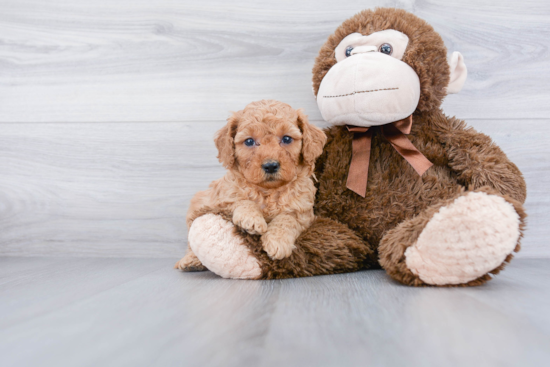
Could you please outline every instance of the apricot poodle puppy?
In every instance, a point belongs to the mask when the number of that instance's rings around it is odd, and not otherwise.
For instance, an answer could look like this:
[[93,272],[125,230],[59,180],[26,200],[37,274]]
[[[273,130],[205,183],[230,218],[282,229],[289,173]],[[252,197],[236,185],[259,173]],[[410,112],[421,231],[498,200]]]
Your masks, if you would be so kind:
[[[232,222],[249,233],[260,235],[263,248],[272,259],[279,260],[289,256],[294,248],[295,241],[302,232],[311,225],[314,219],[313,207],[316,188],[312,180],[315,160],[322,152],[326,137],[323,131],[309,123],[306,115],[300,110],[295,110],[285,103],[272,100],[264,100],[248,104],[244,110],[234,113],[228,120],[228,124],[216,133],[215,142],[219,152],[218,159],[228,171],[225,176],[211,183],[208,190],[199,192],[192,198],[186,218],[188,229],[196,218],[206,213],[223,211],[232,215]],[[197,271],[206,270],[189,246],[186,256],[179,261],[175,267],[183,271]]]

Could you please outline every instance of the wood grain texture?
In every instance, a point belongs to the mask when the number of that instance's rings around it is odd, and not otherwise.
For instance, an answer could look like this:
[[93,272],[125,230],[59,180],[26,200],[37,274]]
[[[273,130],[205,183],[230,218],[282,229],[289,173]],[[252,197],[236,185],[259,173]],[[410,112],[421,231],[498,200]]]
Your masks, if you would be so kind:
[[430,22],[445,40],[450,51],[462,51],[469,68],[469,78],[461,94],[449,96],[444,104],[445,113],[467,119],[470,124],[494,137],[525,174],[528,184],[528,231],[520,257],[548,257],[550,178],[549,137],[550,83],[550,3],[544,0],[458,1],[392,1],[388,0],[360,1],[289,1],[159,1],[0,0],[0,256],[54,256],[159,257],[180,255],[184,252],[186,233],[184,218],[190,196],[224,173],[217,161],[212,137],[230,111],[237,110],[255,99],[275,98],[306,109],[311,119],[323,126],[311,89],[311,66],[320,46],[341,22],[366,7],[393,6],[409,10]]
[[47,255],[72,254],[82,256],[146,257],[173,256],[184,252],[186,238],[185,215],[189,201],[196,191],[206,188],[211,181],[222,176],[224,171],[216,159],[217,152],[212,141],[213,134],[224,122],[200,124],[167,123],[5,124],[0,134],[0,174],[3,178],[0,184],[0,202],[2,206],[0,237],[0,253],[4,255]]
[[0,364],[5,367],[52,366],[382,366],[547,366],[550,362],[550,285],[546,280],[550,275],[549,259],[521,259],[513,263],[495,280],[477,288],[411,288],[395,284],[383,271],[377,270],[330,276],[272,281],[246,281],[222,279],[209,272],[197,273],[181,273],[170,268],[176,259],[74,259],[0,258]]
[[[195,192],[206,188],[211,181],[222,176],[225,171],[217,161],[217,153],[212,138],[216,130],[225,125],[224,121],[185,123],[43,123],[3,124],[0,133],[0,245],[0,256],[52,256],[61,255],[111,257],[179,257],[185,252],[187,232],[184,219],[190,199]],[[508,120],[469,120],[471,125],[491,136],[524,173],[528,186],[527,211],[529,215],[528,228],[519,257],[550,257],[550,249],[547,244],[549,231],[547,224],[550,220],[550,120],[525,120],[520,123]]]
[[402,7],[427,20],[442,35],[450,51],[462,51],[469,68],[469,78],[462,93],[448,98],[444,105],[445,112],[464,118],[546,118],[550,111],[550,34],[548,26],[550,2],[543,0],[518,1],[514,0],[486,1],[470,0],[396,1],[392,0],[344,1],[313,0],[303,1],[231,1],[213,0],[197,1],[98,0],[93,2],[82,0],[0,0],[0,122],[25,122],[206,121],[224,119],[229,110],[237,110],[253,100],[275,98],[303,108],[316,119],[321,119],[311,92],[311,68],[320,46],[341,22],[362,9],[380,6]]

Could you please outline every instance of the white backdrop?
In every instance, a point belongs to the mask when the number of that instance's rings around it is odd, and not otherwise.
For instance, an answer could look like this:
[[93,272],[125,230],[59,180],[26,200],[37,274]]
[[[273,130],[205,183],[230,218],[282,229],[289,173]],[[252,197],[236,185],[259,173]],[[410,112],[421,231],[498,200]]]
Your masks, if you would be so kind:
[[0,0],[0,256],[27,256],[178,257],[184,253],[186,233],[184,218],[191,195],[222,175],[211,136],[222,126],[230,110],[239,110],[251,101],[271,97],[305,109],[314,123],[323,125],[311,91],[311,67],[321,45],[341,22],[366,7],[389,6],[404,8],[427,20],[443,37],[449,50],[463,53],[470,73],[462,93],[447,97],[443,107],[446,113],[466,120],[470,125],[491,135],[523,172],[528,184],[528,229],[520,257],[549,257],[550,183],[550,4],[547,0],[385,1],[287,1],[95,0]]

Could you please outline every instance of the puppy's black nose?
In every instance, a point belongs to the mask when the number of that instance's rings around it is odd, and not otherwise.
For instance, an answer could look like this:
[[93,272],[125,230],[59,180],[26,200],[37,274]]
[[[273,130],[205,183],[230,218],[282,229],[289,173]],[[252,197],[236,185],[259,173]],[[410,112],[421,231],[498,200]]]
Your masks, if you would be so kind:
[[263,164],[262,163],[262,168],[266,173],[271,174],[275,173],[279,170],[280,166],[279,162],[275,161],[270,161]]

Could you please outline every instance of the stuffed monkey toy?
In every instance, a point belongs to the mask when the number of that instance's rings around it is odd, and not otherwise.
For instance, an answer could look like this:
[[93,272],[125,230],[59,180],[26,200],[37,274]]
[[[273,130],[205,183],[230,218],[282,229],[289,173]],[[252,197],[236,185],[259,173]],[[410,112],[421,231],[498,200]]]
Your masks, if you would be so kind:
[[313,69],[313,88],[322,116],[331,126],[325,130],[328,139],[322,154],[316,161],[315,174],[318,181],[315,208],[316,221],[297,240],[292,255],[281,260],[272,260],[262,249],[259,236],[250,235],[232,224],[226,213],[208,213],[196,219],[189,230],[189,244],[204,266],[222,277],[246,279],[270,279],[332,274],[382,268],[394,279],[406,285],[461,286],[479,285],[489,280],[512,259],[512,253],[519,251],[526,215],[522,206],[526,197],[526,186],[520,171],[488,137],[466,126],[464,121],[445,115],[440,108],[445,95],[459,92],[468,74],[462,57],[457,51],[447,61],[447,50],[442,39],[431,26],[411,13],[398,9],[380,8],[360,12],[340,25],[321,48]]

